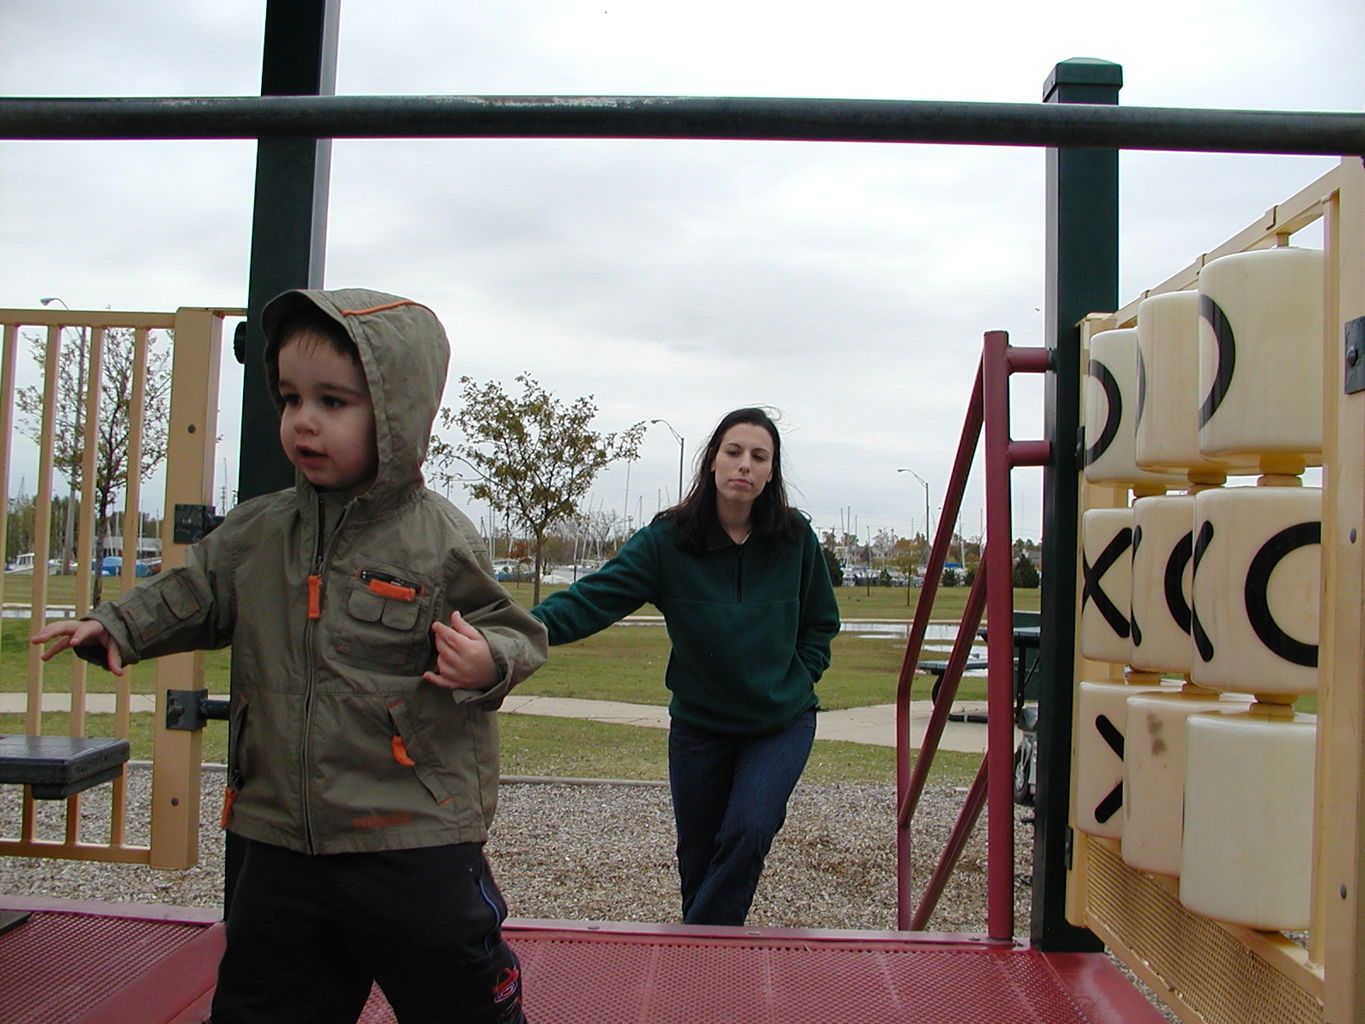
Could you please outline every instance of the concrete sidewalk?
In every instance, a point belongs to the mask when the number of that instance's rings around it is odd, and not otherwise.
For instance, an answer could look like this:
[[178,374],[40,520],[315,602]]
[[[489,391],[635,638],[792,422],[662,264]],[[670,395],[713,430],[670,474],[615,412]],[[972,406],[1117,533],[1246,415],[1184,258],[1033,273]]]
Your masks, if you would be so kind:
[[[502,711],[510,713],[566,717],[611,723],[666,729],[669,724],[667,707],[619,702],[518,695],[514,693],[505,700]],[[893,747],[896,741],[895,704],[885,704],[822,712],[817,717],[817,739],[842,741]],[[987,726],[983,723],[950,721],[946,724],[939,748],[964,752],[985,752]],[[911,703],[911,730],[912,746],[918,747],[924,734],[932,707],[929,701]],[[952,710],[979,712],[985,708],[982,702],[958,702]]]
[[[513,694],[504,701],[503,713],[569,718],[642,727],[666,729],[670,723],[667,708],[662,706],[609,701]],[[895,705],[885,704],[873,706],[822,712],[817,716],[817,739],[842,741],[883,746],[895,746]],[[985,752],[987,728],[984,723],[948,721],[940,742],[941,749],[965,752]],[[918,747],[924,734],[932,706],[928,701],[911,703],[911,745]],[[115,707],[112,694],[88,694],[86,700],[87,713],[112,713]],[[65,712],[70,710],[70,696],[65,693],[44,693],[43,712]],[[0,713],[22,713],[26,706],[26,695],[21,693],[0,694]],[[131,711],[151,713],[155,708],[152,695],[136,694],[131,697]],[[957,702],[952,710],[978,712],[985,708],[981,702]]]

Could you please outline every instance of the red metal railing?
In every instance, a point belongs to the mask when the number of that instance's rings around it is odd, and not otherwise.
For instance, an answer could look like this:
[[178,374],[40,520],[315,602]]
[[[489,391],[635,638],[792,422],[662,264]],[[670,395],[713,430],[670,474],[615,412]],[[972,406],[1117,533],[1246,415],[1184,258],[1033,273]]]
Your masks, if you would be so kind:
[[[913,912],[911,822],[930,770],[967,659],[985,611],[990,622],[1013,623],[1011,505],[1009,471],[1016,466],[1046,464],[1051,454],[1047,441],[1012,442],[1009,436],[1009,377],[1015,372],[1042,373],[1051,368],[1047,349],[1010,347],[1006,331],[986,332],[982,356],[966,415],[938,529],[934,540],[899,679],[897,697],[897,867],[898,927],[923,930],[984,805],[988,807],[987,900],[988,938],[1007,942],[1013,938],[1014,823],[1013,819],[1014,651],[1011,627],[987,633],[987,753],[920,902]],[[966,484],[984,427],[985,438],[986,544],[917,758],[911,767],[910,692]]]

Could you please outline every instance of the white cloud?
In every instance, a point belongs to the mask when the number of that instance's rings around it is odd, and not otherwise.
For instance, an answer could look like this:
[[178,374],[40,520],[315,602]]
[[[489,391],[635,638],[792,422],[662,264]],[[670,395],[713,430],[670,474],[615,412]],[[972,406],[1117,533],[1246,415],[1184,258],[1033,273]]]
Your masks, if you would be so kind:
[[[444,316],[454,343],[453,373],[509,382],[524,369],[561,396],[595,393],[603,430],[663,416],[687,438],[687,462],[721,413],[740,404],[767,403],[783,410],[791,481],[822,526],[848,516],[873,530],[922,520],[922,488],[897,467],[914,467],[940,504],[984,330],[1007,329],[1017,345],[1042,343],[1044,153],[1034,149],[937,146],[566,140],[373,140],[334,144],[326,283],[368,285],[417,296]],[[1345,0],[1248,0],[1229,18],[1210,5],[1157,0],[1137,8],[1071,0],[1045,9],[996,0],[976,5],[645,0],[508,0],[495,4],[435,4],[418,0],[342,0],[338,92],[358,94],[553,94],[841,97],[1036,102],[1055,62],[1082,55],[1122,64],[1124,105],[1360,110],[1363,95],[1355,47],[1365,35],[1365,7]],[[58,293],[74,307],[158,308],[245,303],[255,147],[247,142],[0,143],[0,305],[27,306]],[[7,95],[249,95],[259,90],[263,3],[145,0],[109,8],[12,0],[2,15],[7,45],[0,86]],[[1164,279],[1329,168],[1329,159],[1128,153],[1122,156],[1121,299]],[[677,489],[676,441],[662,426],[651,427],[627,493],[624,466],[603,477],[598,499],[644,514]],[[1037,473],[1017,471],[1016,534],[1038,533]],[[1040,386],[1016,384],[1016,435],[1041,435]],[[962,521],[975,534],[981,494],[974,484]],[[235,416],[224,414],[224,433],[235,456]]]

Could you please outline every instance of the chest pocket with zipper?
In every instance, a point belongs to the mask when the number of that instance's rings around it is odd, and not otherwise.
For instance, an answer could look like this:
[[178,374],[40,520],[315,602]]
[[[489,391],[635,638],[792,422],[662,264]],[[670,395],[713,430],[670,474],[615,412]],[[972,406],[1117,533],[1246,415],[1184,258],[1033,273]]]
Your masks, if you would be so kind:
[[433,586],[428,577],[394,567],[376,566],[355,571],[345,580],[344,613],[334,621],[332,647],[339,660],[362,667],[402,675],[418,674],[426,668],[431,647],[429,628],[432,620]]

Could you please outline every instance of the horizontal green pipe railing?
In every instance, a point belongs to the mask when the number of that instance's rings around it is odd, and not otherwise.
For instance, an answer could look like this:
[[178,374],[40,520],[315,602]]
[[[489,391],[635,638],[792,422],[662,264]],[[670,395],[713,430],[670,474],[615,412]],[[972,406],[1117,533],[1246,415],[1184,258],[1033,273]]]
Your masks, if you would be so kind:
[[0,139],[18,140],[482,137],[635,138],[920,143],[1324,155],[1365,155],[1365,113],[1349,112],[1187,109],[1081,104],[1040,104],[836,99],[599,96],[276,96],[266,97],[104,98],[0,98]]

